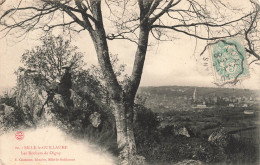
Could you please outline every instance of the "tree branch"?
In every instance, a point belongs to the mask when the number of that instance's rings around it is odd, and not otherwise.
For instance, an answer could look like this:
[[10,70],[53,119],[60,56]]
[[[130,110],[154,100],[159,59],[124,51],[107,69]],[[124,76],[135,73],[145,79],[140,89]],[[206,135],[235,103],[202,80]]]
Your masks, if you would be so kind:
[[95,30],[93,34],[92,39],[94,41],[94,45],[96,50],[98,59],[104,78],[105,78],[107,87],[112,98],[117,100],[123,98],[121,97],[122,93],[122,89],[118,82],[109,57],[109,53],[108,46],[106,38],[106,33],[104,27],[102,15],[101,6],[101,1],[99,0],[90,0],[90,4],[92,7],[92,14],[96,21],[95,26]]
[[77,6],[80,10],[80,12],[85,23],[87,28],[91,34],[92,32],[93,34],[93,27],[92,27],[90,22],[89,19],[90,18],[95,24],[96,22],[96,20],[90,15],[86,13],[87,9],[88,8],[83,8],[82,6],[82,2],[78,1],[80,0],[75,0],[75,2]]
[[260,55],[255,52],[252,46],[252,44],[248,36],[253,27],[253,24],[256,23],[256,19],[259,13],[259,6],[256,5],[258,4],[255,4],[257,9],[256,8],[256,12],[254,16],[252,21],[251,22],[250,26],[249,27],[245,32],[245,38],[247,42],[248,46],[248,50],[246,47],[246,51],[254,56],[259,60],[260,60]]
[[240,32],[230,35],[223,36],[217,37],[206,37],[200,36],[196,34],[193,34],[184,30],[179,30],[181,29],[176,28],[173,26],[156,25],[155,25],[153,25],[152,28],[158,28],[169,29],[179,32],[183,33],[190,36],[204,40],[213,40],[229,37],[233,37],[241,33],[238,33]]
[[[215,24],[208,22],[202,22],[187,24],[176,25],[172,26],[167,26],[170,28],[185,27],[200,26],[216,27],[221,27],[232,24],[233,23],[237,22],[244,19],[245,18],[250,16],[255,12],[251,13],[250,13],[235,20],[227,22],[220,24]],[[154,28],[152,27],[157,27],[161,25],[153,25],[150,27]]]
[[80,13],[81,13],[80,10],[76,9],[61,3],[57,1],[41,0],[44,2],[48,4],[50,4],[54,6],[56,6],[64,11],[76,22],[81,26],[86,29],[89,28],[86,24],[77,17],[72,11],[74,11]]
[[151,25],[159,18],[164,14],[172,7],[176,6],[177,4],[181,2],[181,0],[176,1],[178,2],[173,3],[173,0],[171,0],[168,4],[164,9],[161,9],[163,10],[152,18],[150,18],[149,22]]

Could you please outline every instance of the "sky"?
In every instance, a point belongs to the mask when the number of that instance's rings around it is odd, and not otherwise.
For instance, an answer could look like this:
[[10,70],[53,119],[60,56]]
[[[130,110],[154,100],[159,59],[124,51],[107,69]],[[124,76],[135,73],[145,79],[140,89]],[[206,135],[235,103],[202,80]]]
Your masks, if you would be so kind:
[[[168,42],[162,42],[159,44],[154,44],[148,48],[143,74],[140,86],[169,86],[173,85],[184,86],[198,86],[217,87],[214,83],[214,78],[212,68],[209,62],[208,66],[203,66],[202,57],[198,56],[204,47],[205,43],[197,40],[197,45],[195,38],[180,34],[175,34],[176,40]],[[25,50],[30,49],[38,44],[37,40],[40,36],[40,33],[31,33],[24,39],[16,43],[12,42],[11,36],[1,39],[0,40],[0,87],[11,87],[16,85],[16,76],[14,73],[17,68],[22,65],[20,61],[22,55]],[[126,64],[126,73],[130,74],[133,65],[136,46],[134,43],[119,40],[117,41],[109,41],[109,50],[114,54],[118,54],[121,63]],[[84,59],[88,66],[92,64],[98,64],[96,54],[92,43],[88,36],[87,32],[84,31],[72,37],[72,44],[77,45],[80,51],[85,54]],[[234,86],[230,85],[224,86],[225,87],[260,89],[260,70],[259,65],[252,65],[250,71],[250,78],[246,79]],[[209,53],[207,51],[203,57],[209,57]]]

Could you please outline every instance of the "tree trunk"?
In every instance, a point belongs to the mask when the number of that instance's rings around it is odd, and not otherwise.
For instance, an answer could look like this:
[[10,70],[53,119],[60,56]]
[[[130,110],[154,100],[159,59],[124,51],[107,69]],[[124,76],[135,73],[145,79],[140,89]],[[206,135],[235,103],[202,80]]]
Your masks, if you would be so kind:
[[136,148],[134,135],[133,126],[133,101],[129,100],[122,101],[114,100],[112,98],[112,106],[114,109],[113,113],[114,113],[116,124],[117,137],[117,141],[119,153],[119,157],[120,165],[133,165],[135,160],[134,161],[136,154]]
[[[126,86],[124,90],[118,81],[110,61],[109,55],[109,51],[107,42],[105,29],[103,23],[103,19],[101,9],[101,0],[96,1],[91,1],[92,11],[93,16],[95,20],[95,28],[89,29],[90,34],[95,47],[98,59],[106,84],[111,100],[111,105],[113,108],[113,114],[115,118],[116,124],[117,138],[117,142],[119,151],[120,165],[140,165],[144,163],[136,162],[137,159],[143,160],[143,158],[136,155],[136,147],[134,135],[133,124],[133,112],[134,100],[137,90],[139,86],[143,69],[147,47],[149,35],[149,25],[148,20],[146,17],[148,11],[146,8],[145,12],[141,10],[142,19],[141,21],[139,39],[138,44],[134,65],[130,82]],[[89,23],[88,19],[87,22],[86,23]]]
[[119,152],[120,165],[133,165],[134,158],[136,154],[136,148],[133,129],[133,111],[134,97],[130,98],[124,98],[124,93],[121,87],[118,83],[112,68],[109,56],[107,44],[105,39],[102,39],[103,36],[101,32],[96,34],[95,43],[96,50],[98,57],[99,62],[106,82],[106,86],[108,87],[109,94],[111,98],[111,106],[113,107],[113,111],[116,123],[117,136],[117,140]]

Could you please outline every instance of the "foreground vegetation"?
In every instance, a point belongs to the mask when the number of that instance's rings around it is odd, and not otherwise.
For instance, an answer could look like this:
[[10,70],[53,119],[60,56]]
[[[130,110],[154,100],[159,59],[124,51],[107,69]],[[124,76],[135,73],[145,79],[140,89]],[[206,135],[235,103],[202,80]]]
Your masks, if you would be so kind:
[[[158,116],[163,115],[155,113],[141,105],[135,104],[135,110],[137,113],[135,120],[135,135],[138,154],[144,156],[148,164],[169,164],[181,162],[184,160],[195,160],[207,164],[258,164],[259,158],[259,137],[257,129],[251,130],[251,134],[245,133],[251,137],[245,137],[241,132],[238,137],[228,133],[234,131],[232,124],[236,123],[241,126],[247,124],[248,127],[258,119],[258,113],[250,116],[244,116],[243,114],[232,111],[221,111],[211,110],[200,112],[184,111],[186,112],[174,111],[163,114],[164,120],[160,121]],[[86,111],[80,108],[72,109],[73,113],[69,113],[69,118],[64,114],[65,110],[60,107],[54,113],[56,119],[44,124],[55,124],[72,136],[79,139],[88,139],[89,141],[98,145],[116,156],[118,155],[118,150],[116,140],[116,134],[113,116],[106,111],[99,111],[102,115],[100,127],[93,127],[88,118],[83,116],[89,116]],[[19,107],[15,107],[14,111],[5,116],[5,122],[1,126],[5,131],[23,129],[33,127],[38,125],[29,125],[27,120]],[[224,127],[225,133],[223,138],[216,142],[209,142],[208,138],[212,132],[216,131]],[[15,99],[11,97],[1,97],[1,103],[10,106],[15,106]],[[176,135],[176,126],[187,128],[190,136]],[[245,140],[246,138],[250,138],[250,140]]]

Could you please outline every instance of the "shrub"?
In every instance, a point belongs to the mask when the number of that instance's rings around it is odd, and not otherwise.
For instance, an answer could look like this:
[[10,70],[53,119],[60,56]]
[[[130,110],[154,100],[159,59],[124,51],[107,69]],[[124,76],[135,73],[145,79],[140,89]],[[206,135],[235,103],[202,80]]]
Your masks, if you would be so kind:
[[145,144],[154,143],[154,141],[158,141],[158,134],[157,127],[159,123],[156,119],[156,114],[154,113],[149,109],[141,105],[135,105],[134,110],[135,108],[136,115],[136,119],[134,125],[134,132],[136,141],[137,149],[141,149]]
[[227,158],[226,163],[233,164],[258,164],[259,162],[259,144],[258,144],[251,140],[253,139],[246,139],[241,137],[237,139],[232,136],[231,135],[231,139],[228,145],[225,149],[226,155],[227,153]]
[[1,133],[7,132],[11,130],[15,130],[22,127],[25,128],[26,128],[30,127],[31,123],[28,125],[26,120],[27,120],[25,115],[22,110],[16,107],[17,108],[11,108],[14,110],[9,112],[5,114],[4,113],[3,119],[3,123],[0,123]]
[[225,159],[225,155],[224,152],[217,147],[213,145],[212,145],[206,141],[198,138],[189,138],[182,136],[169,136],[169,137],[160,139],[161,141],[157,143],[151,143],[143,148],[142,147],[143,155],[146,159],[148,162],[167,163],[174,163],[187,159],[199,160],[208,163],[216,163],[221,161]]
[[4,95],[4,96],[0,98],[0,104],[5,104],[9,106],[16,107],[16,98],[17,97],[13,96]]

